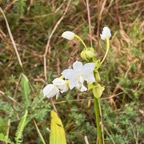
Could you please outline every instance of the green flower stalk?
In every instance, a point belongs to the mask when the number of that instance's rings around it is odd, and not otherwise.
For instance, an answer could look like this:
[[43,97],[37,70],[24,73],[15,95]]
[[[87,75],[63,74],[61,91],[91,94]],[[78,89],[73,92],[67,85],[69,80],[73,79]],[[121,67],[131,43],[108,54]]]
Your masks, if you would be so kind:
[[101,66],[104,61],[108,53],[110,45],[109,44],[109,37],[106,37],[106,43],[107,47],[106,52],[100,64]]

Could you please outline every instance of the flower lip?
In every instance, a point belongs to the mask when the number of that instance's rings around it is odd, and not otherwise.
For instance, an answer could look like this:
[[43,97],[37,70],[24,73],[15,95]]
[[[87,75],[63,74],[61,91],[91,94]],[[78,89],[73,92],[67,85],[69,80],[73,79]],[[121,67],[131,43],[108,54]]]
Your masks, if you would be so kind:
[[103,34],[100,34],[101,39],[104,40],[106,39],[106,37],[110,38],[111,36],[111,31],[110,30],[107,26],[103,28],[102,33]]
[[66,39],[70,40],[74,39],[75,35],[73,32],[69,31],[65,31],[62,35],[61,37],[65,38]]

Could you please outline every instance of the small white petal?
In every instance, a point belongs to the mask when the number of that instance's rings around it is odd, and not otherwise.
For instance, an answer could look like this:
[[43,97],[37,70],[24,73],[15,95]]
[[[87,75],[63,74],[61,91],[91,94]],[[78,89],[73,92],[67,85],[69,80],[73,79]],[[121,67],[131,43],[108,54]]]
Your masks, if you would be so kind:
[[53,84],[57,86],[60,85],[64,85],[65,83],[66,82],[62,79],[60,78],[56,78],[52,81],[53,83]]
[[78,72],[76,72],[72,69],[68,69],[64,70],[61,74],[65,77],[63,78],[70,80],[74,80],[78,78],[77,73]]
[[53,84],[59,88],[61,92],[62,93],[67,91],[68,90],[68,86],[66,84],[65,80],[64,80],[60,78],[57,78],[53,80]]
[[52,84],[48,84],[45,88],[44,86],[43,92],[44,96],[47,96],[49,98],[59,94],[59,89],[57,87]]
[[86,81],[91,83],[96,81],[95,80],[95,79],[93,74],[90,75],[86,77],[85,78]]
[[111,36],[111,32],[109,28],[108,27],[104,27],[102,31],[102,34],[100,34],[101,39],[104,40],[106,39],[106,37],[110,38]]
[[83,68],[83,72],[86,73],[92,73],[93,72],[95,68],[95,64],[93,63],[86,63]]
[[83,84],[80,90],[82,92],[87,91],[87,89]]
[[70,79],[74,74],[75,76],[75,73],[73,69],[67,69],[65,70],[61,73],[66,79]]
[[80,84],[81,83],[84,83],[84,79],[80,74],[79,79]]
[[71,40],[75,37],[75,34],[73,32],[69,31],[65,31],[62,35],[62,37],[66,39]]
[[76,87],[78,90],[82,92],[87,91],[87,88],[82,84],[84,83],[78,83]]
[[69,86],[71,90],[72,88],[73,90],[74,86],[75,88],[78,82],[78,77],[77,79],[73,79],[69,80]]
[[107,39],[106,38],[104,34],[100,34],[101,39],[103,40]]
[[82,71],[83,65],[81,62],[77,61],[73,63],[73,67],[74,71],[78,72]]

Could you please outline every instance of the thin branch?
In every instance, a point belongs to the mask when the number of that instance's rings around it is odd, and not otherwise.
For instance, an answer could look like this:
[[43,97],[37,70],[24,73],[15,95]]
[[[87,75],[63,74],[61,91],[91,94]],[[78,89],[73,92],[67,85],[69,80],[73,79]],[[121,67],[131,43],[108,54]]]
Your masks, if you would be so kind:
[[11,32],[7,19],[2,9],[0,7],[0,10],[5,20],[5,21],[9,35],[11,40],[16,54],[18,59],[19,65],[22,67],[23,66],[21,60],[21,59],[18,52],[16,45]]
[[[91,20],[90,11],[89,0],[86,0],[87,13],[88,17],[89,31],[89,35],[91,36],[92,35],[91,24]],[[91,46],[92,48],[92,39],[90,37]]]
[[47,80],[47,73],[46,64],[47,66],[46,61],[46,57],[50,46],[50,42],[53,35],[59,25],[64,18],[64,17],[66,14],[70,5],[71,0],[69,0],[66,8],[62,16],[57,22],[54,27],[48,39],[47,44],[46,46],[44,56],[43,54],[44,60],[44,72],[45,80]]
[[85,136],[84,139],[86,144],[89,144],[87,136]]

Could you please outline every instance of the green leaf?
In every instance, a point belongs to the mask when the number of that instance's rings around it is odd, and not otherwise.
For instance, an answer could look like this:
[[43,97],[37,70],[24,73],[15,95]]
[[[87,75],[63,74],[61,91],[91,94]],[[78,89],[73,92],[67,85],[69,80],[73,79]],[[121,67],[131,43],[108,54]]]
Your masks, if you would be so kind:
[[2,141],[6,143],[13,143],[9,140],[11,139],[6,138],[8,137],[6,136],[2,133],[0,133],[0,141]]
[[7,119],[0,117],[0,133],[6,134],[8,126],[7,123]]
[[23,133],[26,123],[27,115],[28,115],[28,111],[26,110],[24,115],[23,116],[20,121],[16,132],[15,137],[16,144],[21,144],[22,143],[22,139]]
[[98,83],[94,86],[96,87],[93,87],[93,93],[96,98],[100,98],[105,88],[103,87]]
[[95,87],[95,83],[88,83],[88,90],[90,90],[94,88]]
[[64,130],[63,125],[61,120],[58,116],[56,112],[52,111],[51,112],[51,124],[50,139],[50,144],[66,144],[66,139]]
[[94,75],[97,82],[100,82],[101,80],[100,75],[98,71],[94,72]]
[[29,103],[29,99],[28,99],[30,95],[30,90],[29,81],[27,77],[23,74],[22,73],[21,84],[21,92],[25,99],[25,102],[28,103]]

